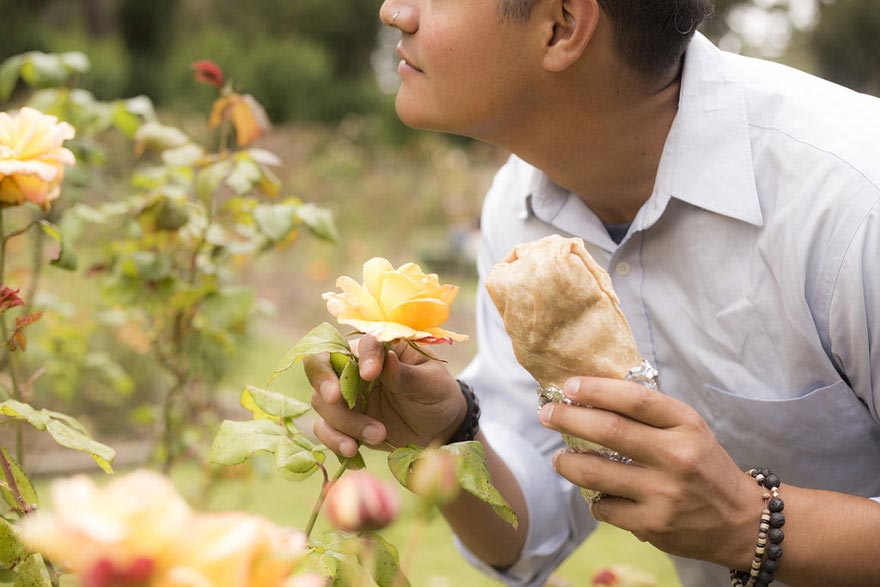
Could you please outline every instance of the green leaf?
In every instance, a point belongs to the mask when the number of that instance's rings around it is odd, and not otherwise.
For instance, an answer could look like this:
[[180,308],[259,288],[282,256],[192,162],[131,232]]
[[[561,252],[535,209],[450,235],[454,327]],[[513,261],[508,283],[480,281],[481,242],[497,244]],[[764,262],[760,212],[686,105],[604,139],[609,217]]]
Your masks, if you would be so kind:
[[491,506],[497,515],[512,526],[517,528],[518,522],[517,517],[513,510],[496,488],[492,485],[487,463],[484,447],[480,442],[472,441],[441,446],[439,450],[454,456],[456,460],[456,478],[463,489]]
[[[6,449],[0,449],[10,464],[12,474],[21,496],[28,504],[39,506],[39,499],[31,481],[22,468]],[[0,487],[0,491],[4,499],[11,507],[16,508],[20,507],[11,490],[6,487]],[[3,479],[5,482],[5,475]]]
[[295,346],[286,353],[270,377],[269,384],[282,373],[291,367],[304,357],[329,352],[335,352],[347,355],[352,354],[347,340],[329,323],[324,322],[313,329],[297,342]]
[[365,469],[366,465],[363,457],[359,449],[352,458],[344,457],[333,452],[340,464],[347,458],[349,459],[346,469],[349,470],[356,470]]
[[112,473],[111,463],[115,457],[115,452],[112,448],[97,441],[62,420],[49,419],[47,425],[47,431],[59,445],[75,450],[89,454],[102,470],[106,473]]
[[284,478],[294,481],[299,481],[309,477],[318,470],[319,460],[312,452],[303,449],[287,438],[282,438],[278,444],[275,453],[277,470]]
[[236,162],[231,173],[226,177],[225,184],[237,195],[242,195],[250,191],[262,178],[262,172],[259,166],[249,158],[239,158]]
[[52,587],[50,576],[44,560],[40,554],[33,554],[27,558],[18,570],[18,575],[12,587]]
[[412,471],[412,468],[416,460],[420,458],[425,449],[422,447],[411,444],[407,446],[399,448],[390,453],[388,457],[388,463],[390,471],[397,481],[403,486],[408,488],[408,478]]
[[310,411],[310,406],[304,403],[281,394],[265,390],[252,386],[247,386],[242,392],[240,398],[241,405],[250,411],[256,419],[269,419],[277,422],[282,419],[297,418]]
[[14,569],[28,556],[28,552],[21,542],[14,527],[10,523],[4,519],[0,517],[0,564],[7,569]]
[[198,173],[195,180],[196,192],[200,200],[206,203],[210,201],[223,180],[232,168],[232,163],[228,160],[222,160],[203,168]]
[[39,88],[50,88],[62,86],[66,80],[69,73],[68,69],[58,56],[39,52],[30,52],[21,68],[21,77],[27,84]]
[[5,102],[10,98],[20,76],[21,68],[24,62],[24,56],[20,55],[16,55],[7,59],[0,64],[0,102]]
[[205,152],[202,147],[194,143],[189,143],[184,145],[167,149],[162,152],[161,157],[164,164],[171,167],[188,167],[193,165],[204,156]]
[[117,101],[113,107],[112,123],[115,128],[126,135],[129,139],[133,138],[141,124],[140,118],[135,114],[126,109],[125,103],[121,101]]
[[334,222],[332,212],[329,210],[310,203],[306,203],[297,207],[296,214],[300,219],[315,235],[324,240],[336,243],[341,239]]
[[45,220],[40,220],[39,224],[45,233],[59,244],[60,250],[57,258],[53,259],[50,264],[69,271],[75,270],[77,266],[77,258],[74,252],[65,244],[63,236],[58,226]]
[[24,420],[39,430],[46,430],[47,421],[48,419],[45,414],[29,405],[15,400],[11,399],[0,403],[0,414],[10,417],[17,420]]
[[358,363],[356,358],[351,356],[345,366],[339,378],[340,387],[342,396],[346,401],[350,409],[354,409],[361,394],[366,387],[366,382],[360,377]]
[[253,218],[257,226],[258,230],[272,242],[277,243],[283,241],[295,227],[294,220],[294,216],[295,210],[293,205],[289,204],[263,204],[257,206],[253,212]]
[[372,556],[363,556],[367,554],[362,549],[358,558],[364,567],[372,561],[373,565],[368,570],[376,583],[377,587],[409,587],[410,583],[401,570],[397,548],[375,533],[368,538],[372,547]]
[[212,444],[209,457],[212,463],[222,465],[235,465],[245,462],[258,452],[263,451],[274,453],[280,441],[285,438],[283,430],[270,420],[261,419],[240,422],[236,421],[224,421],[221,425],[217,435]]

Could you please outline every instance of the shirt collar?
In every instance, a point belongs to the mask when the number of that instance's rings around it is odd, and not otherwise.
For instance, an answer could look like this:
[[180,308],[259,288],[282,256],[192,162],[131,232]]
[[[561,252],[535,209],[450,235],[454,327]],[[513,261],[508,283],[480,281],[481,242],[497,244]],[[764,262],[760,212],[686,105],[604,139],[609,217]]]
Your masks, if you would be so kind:
[[[745,94],[742,87],[725,75],[721,51],[700,33],[696,33],[685,56],[678,112],[667,139],[659,166],[653,195],[640,212],[634,223],[637,229],[646,228],[657,220],[672,197],[709,211],[760,226],[763,222],[753,165],[750,131]],[[522,195],[522,214],[526,216],[540,210],[539,216],[545,219],[555,217],[565,205],[568,192],[554,183],[538,169],[530,168],[531,176]]]

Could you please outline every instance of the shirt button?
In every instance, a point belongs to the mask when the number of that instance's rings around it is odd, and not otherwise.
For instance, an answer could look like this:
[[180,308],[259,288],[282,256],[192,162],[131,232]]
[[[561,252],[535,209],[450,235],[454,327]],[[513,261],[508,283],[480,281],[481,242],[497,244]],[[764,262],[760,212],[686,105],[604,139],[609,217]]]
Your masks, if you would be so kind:
[[625,262],[619,262],[615,267],[615,271],[618,275],[622,276],[626,276],[630,273],[631,269],[630,265]]

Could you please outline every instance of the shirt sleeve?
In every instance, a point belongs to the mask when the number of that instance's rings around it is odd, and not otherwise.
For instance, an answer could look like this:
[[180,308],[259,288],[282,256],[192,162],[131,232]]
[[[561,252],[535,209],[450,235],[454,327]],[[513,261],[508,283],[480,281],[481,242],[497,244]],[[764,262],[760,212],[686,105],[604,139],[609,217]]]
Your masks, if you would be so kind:
[[484,229],[478,266],[480,276],[476,310],[478,355],[459,377],[472,386],[479,399],[482,413],[480,426],[488,442],[512,472],[524,495],[529,517],[529,530],[520,559],[512,566],[502,571],[492,568],[468,551],[456,537],[456,544],[467,560],[478,569],[508,585],[521,586],[541,586],[556,567],[582,542],[596,525],[578,489],[556,473],[551,467],[551,457],[554,451],[564,445],[559,434],[540,425],[537,416],[537,385],[532,377],[517,363],[500,315],[483,287],[484,278],[495,261],[487,241]]
[[[880,343],[880,199],[868,212],[855,234],[846,251],[833,289],[829,315],[829,330],[831,334],[832,354],[856,395],[867,407],[876,423],[880,425]],[[873,500],[880,503],[880,496]]]

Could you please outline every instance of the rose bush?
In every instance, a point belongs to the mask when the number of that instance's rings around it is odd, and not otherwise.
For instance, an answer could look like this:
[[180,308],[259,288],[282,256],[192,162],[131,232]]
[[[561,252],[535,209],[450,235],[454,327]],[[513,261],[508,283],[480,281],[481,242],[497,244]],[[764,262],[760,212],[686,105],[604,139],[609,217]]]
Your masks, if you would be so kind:
[[322,294],[329,312],[342,324],[350,326],[381,341],[406,340],[428,344],[468,340],[467,336],[439,328],[449,317],[451,304],[455,298],[459,288],[453,285],[440,285],[437,274],[425,274],[419,266],[413,263],[407,263],[396,269],[385,258],[372,258],[363,265],[363,284],[359,284],[352,278],[342,275],[335,284],[343,293],[329,292]]
[[64,141],[74,138],[76,132],[71,125],[56,118],[29,107],[23,107],[14,115],[0,111],[0,203],[7,205],[18,205],[29,201],[48,211],[52,201],[59,197],[65,166],[74,166],[76,161],[73,153],[63,146]]

